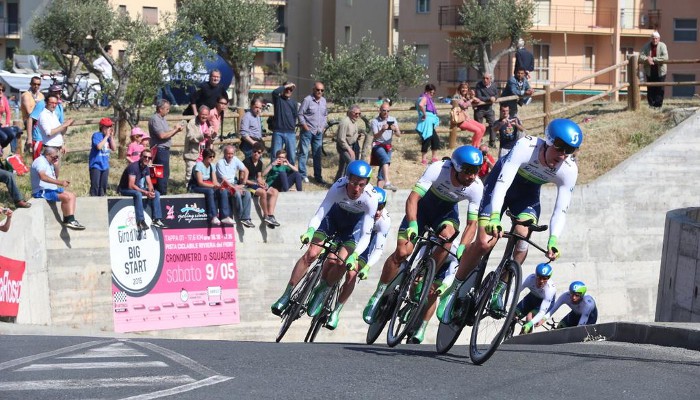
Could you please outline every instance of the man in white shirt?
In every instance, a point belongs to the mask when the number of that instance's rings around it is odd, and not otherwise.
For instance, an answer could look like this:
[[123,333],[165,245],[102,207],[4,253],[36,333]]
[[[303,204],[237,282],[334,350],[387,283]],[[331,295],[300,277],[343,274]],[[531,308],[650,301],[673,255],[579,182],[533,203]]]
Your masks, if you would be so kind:
[[[103,79],[108,82],[112,80],[112,65],[109,61],[105,56],[101,56],[93,62],[93,67],[102,74]],[[109,102],[106,94],[103,94],[100,106],[107,107],[109,106]],[[104,52],[112,58],[112,45],[108,45],[104,47]]]
[[[58,97],[51,93],[46,100],[46,107],[39,115],[38,124],[42,138],[43,148],[50,147],[57,149],[61,154],[65,154],[66,150],[65,142],[63,136],[74,121],[70,118],[66,120],[62,125],[60,122],[56,110],[58,103]],[[55,161],[56,176],[58,175],[60,164],[60,158]]]

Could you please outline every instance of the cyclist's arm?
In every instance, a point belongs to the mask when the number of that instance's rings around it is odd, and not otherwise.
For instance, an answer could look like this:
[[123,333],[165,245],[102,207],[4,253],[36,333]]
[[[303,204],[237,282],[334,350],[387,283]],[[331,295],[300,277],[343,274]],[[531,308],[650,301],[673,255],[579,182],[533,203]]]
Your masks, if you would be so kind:
[[330,190],[327,192],[326,196],[317,210],[315,214],[309,222],[308,227],[316,229],[320,226],[322,220],[334,204],[342,198],[342,193],[344,190],[344,184],[339,182],[343,181],[342,177],[338,182],[334,183]]
[[370,243],[371,235],[372,230],[374,225],[374,217],[376,213],[377,208],[377,204],[376,200],[374,201],[367,201],[366,206],[365,212],[362,219],[361,226],[361,235],[357,242],[354,252],[358,254],[362,254]]
[[465,246],[467,248],[472,244],[476,235],[478,224],[477,219],[469,219],[467,223],[466,228],[463,232],[461,237],[460,244]]
[[525,163],[529,162],[533,150],[530,146],[537,143],[537,139],[532,137],[527,136],[517,141],[514,147],[509,154],[509,157],[503,162],[500,176],[495,185],[492,193],[491,208],[494,212],[502,209],[503,204],[506,193],[513,181],[520,167]]
[[532,321],[531,321],[533,325],[537,325],[543,318],[546,314],[552,304],[552,300],[555,294],[555,290],[550,291],[548,289],[545,293],[545,297],[540,304],[538,313],[533,317]]
[[417,214],[418,202],[430,189],[433,183],[439,178],[443,163],[441,162],[437,162],[431,164],[424,172],[414,186],[406,202],[405,211],[406,217],[409,222],[417,220]]
[[375,224],[375,228],[378,228],[376,234],[375,245],[370,254],[368,258],[367,265],[371,266],[375,264],[380,258],[383,252],[386,242],[390,227],[390,218],[383,215]]
[[565,301],[568,297],[570,297],[565,294],[559,296],[552,307],[546,312],[545,317],[547,319],[551,319],[552,315],[554,315],[558,308],[565,303]]
[[483,185],[480,181],[476,181],[469,187],[474,189],[468,201],[467,210],[467,225],[459,242],[467,247],[475,240],[478,224],[478,213],[483,195]]
[[423,197],[419,193],[415,191],[411,191],[405,205],[405,209],[406,219],[410,222],[417,221],[418,202]]
[[587,325],[590,315],[595,307],[595,303],[590,296],[584,296],[584,298],[582,301],[584,304],[578,324],[579,325]]
[[553,212],[550,221],[550,237],[552,236],[558,238],[561,234],[566,221],[566,214],[572,197],[572,193],[576,182],[577,174],[577,168],[568,168],[563,173],[564,175],[561,181],[557,186],[557,195]]

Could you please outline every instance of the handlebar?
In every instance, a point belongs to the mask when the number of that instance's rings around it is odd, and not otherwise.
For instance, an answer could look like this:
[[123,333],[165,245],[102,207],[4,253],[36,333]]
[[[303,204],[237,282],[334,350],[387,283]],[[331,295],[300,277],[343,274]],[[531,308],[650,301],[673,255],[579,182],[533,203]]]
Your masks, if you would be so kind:
[[447,226],[442,224],[437,232],[429,225],[425,225],[424,228],[425,231],[423,235],[418,237],[416,241],[427,241],[431,243],[436,246],[440,247],[448,253],[456,257],[456,254],[452,253],[451,250],[444,247],[445,243],[451,243],[459,236],[460,232],[459,230],[455,230],[455,232],[450,238],[444,238],[439,235],[445,228]]

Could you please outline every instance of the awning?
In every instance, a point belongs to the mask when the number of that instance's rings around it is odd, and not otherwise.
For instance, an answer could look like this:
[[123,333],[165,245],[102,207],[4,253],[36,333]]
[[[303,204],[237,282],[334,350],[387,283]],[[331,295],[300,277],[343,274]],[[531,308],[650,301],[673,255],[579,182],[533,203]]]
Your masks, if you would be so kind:
[[275,47],[249,47],[250,51],[255,52],[274,52],[281,53],[283,52],[283,48]]
[[275,89],[254,89],[252,87],[249,91],[249,93],[273,93],[271,92]]

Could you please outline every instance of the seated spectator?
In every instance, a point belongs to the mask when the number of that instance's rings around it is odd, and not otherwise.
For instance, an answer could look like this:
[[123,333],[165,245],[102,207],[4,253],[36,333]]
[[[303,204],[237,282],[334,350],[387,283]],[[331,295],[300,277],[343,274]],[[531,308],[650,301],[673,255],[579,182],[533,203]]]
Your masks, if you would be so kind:
[[469,86],[467,82],[462,82],[459,86],[456,92],[452,98],[452,103],[451,120],[455,122],[454,114],[461,114],[461,121],[457,125],[461,131],[466,131],[465,130],[473,133],[471,144],[475,147],[479,147],[486,130],[485,126],[479,122],[471,118],[467,112],[467,109],[474,106],[479,103],[479,99],[475,97],[473,91],[469,89]]
[[46,146],[42,150],[43,154],[34,160],[31,167],[31,176],[32,196],[35,198],[42,198],[50,202],[55,202],[60,201],[63,218],[62,226],[76,230],[84,230],[85,226],[81,225],[75,218],[76,202],[76,198],[75,194],[65,189],[70,185],[70,181],[57,179],[54,165],[59,157],[59,149],[51,146]]
[[275,188],[281,192],[287,192],[290,188],[292,182],[294,182],[297,191],[302,191],[302,177],[298,170],[298,168],[287,160],[287,154],[286,150],[278,150],[276,154],[276,159],[270,163],[263,173],[266,177],[266,181],[268,185]]
[[188,184],[188,190],[191,192],[204,194],[207,207],[207,214],[211,225],[219,226],[223,223],[229,225],[233,225],[234,221],[231,217],[231,213],[227,198],[214,172],[214,166],[212,163],[215,158],[215,154],[214,150],[208,149],[204,149],[202,156],[202,161],[197,162],[194,167],[191,178]]
[[258,98],[254,98],[250,104],[250,109],[246,112],[241,120],[240,125],[241,142],[240,147],[246,157],[243,158],[250,158],[253,152],[253,147],[256,142],[263,142],[262,130],[262,126],[260,117],[263,106],[262,100]]
[[493,168],[496,162],[494,158],[489,153],[489,146],[484,144],[479,148],[483,155],[483,163],[478,173],[478,177],[483,181],[484,181]]
[[517,116],[513,117],[510,116],[510,107],[506,104],[501,104],[500,109],[500,118],[494,125],[494,130],[498,132],[500,144],[499,154],[499,158],[503,157],[508,154],[518,140],[524,136],[524,128],[521,121]]
[[379,108],[379,115],[370,121],[370,125],[373,136],[373,140],[371,154],[371,165],[379,165],[379,169],[377,181],[377,186],[388,190],[397,191],[398,188],[391,183],[389,179],[389,168],[391,163],[392,147],[392,140],[394,135],[400,138],[401,134],[396,118],[389,115],[390,109],[390,102],[383,102]]
[[137,228],[141,230],[148,230],[149,227],[145,220],[144,209],[144,200],[151,205],[153,217],[152,225],[159,228],[167,228],[162,219],[162,211],[160,201],[160,193],[154,187],[150,176],[149,169],[152,159],[151,153],[150,149],[143,149],[139,157],[139,161],[132,162],[127,166],[122,174],[118,187],[118,191],[121,195],[133,197],[137,224]]
[[14,202],[17,208],[30,208],[32,204],[25,200],[20,191],[15,181],[14,174],[10,171],[0,169],[0,182],[4,183],[7,187],[10,196]]
[[202,153],[204,149],[211,148],[212,132],[208,121],[210,109],[206,106],[200,106],[197,117],[192,119],[186,126],[186,131],[183,156],[186,166],[185,176],[186,182],[190,181],[193,168],[197,162],[200,162],[204,159]]
[[252,192],[254,196],[258,197],[264,221],[270,227],[275,227],[281,225],[274,216],[274,213],[279,192],[278,190],[267,185],[263,176],[263,169],[262,156],[265,151],[265,148],[262,142],[257,142],[252,147],[252,152],[251,157],[246,158],[243,163],[246,168],[248,173],[243,182],[248,190]]
[[146,148],[151,148],[143,145],[143,138],[149,136],[139,127],[137,126],[132,129],[131,134],[131,141],[127,148],[127,154],[126,158],[130,163],[135,162],[140,160],[141,152]]
[[0,143],[3,149],[8,145],[10,145],[10,155],[16,153],[17,149],[17,139],[21,137],[22,132],[21,128],[12,124],[12,108],[8,99],[5,95],[5,85],[0,82]]
[[102,118],[99,123],[99,131],[92,134],[91,149],[89,155],[90,196],[105,196],[108,184],[110,152],[116,150],[113,138],[114,129],[112,120],[109,118]]
[[4,215],[5,216],[5,220],[4,220],[2,225],[0,225],[0,231],[5,232],[7,232],[10,228],[11,224],[11,220],[13,212],[9,208],[5,208],[3,207],[0,212],[0,214]]
[[518,112],[518,105],[522,106],[529,104],[531,100],[530,96],[534,93],[534,89],[531,88],[527,79],[526,78],[526,70],[520,66],[517,70],[514,76],[510,77],[502,92],[500,97],[507,97],[515,95],[519,97],[517,100],[512,100],[501,103],[509,105],[509,113],[510,117],[515,117]]
[[224,187],[224,193],[227,202],[231,198],[234,208],[238,214],[242,225],[249,228],[254,228],[255,226],[250,217],[251,201],[252,197],[250,191],[246,190],[244,185],[238,182],[244,182],[248,172],[242,161],[235,156],[235,146],[231,145],[226,145],[223,150],[225,156],[216,163],[216,175]]

